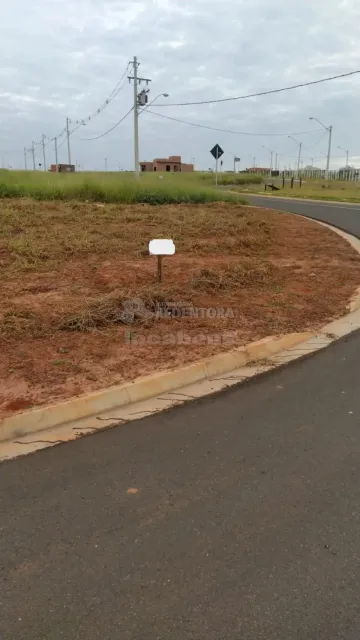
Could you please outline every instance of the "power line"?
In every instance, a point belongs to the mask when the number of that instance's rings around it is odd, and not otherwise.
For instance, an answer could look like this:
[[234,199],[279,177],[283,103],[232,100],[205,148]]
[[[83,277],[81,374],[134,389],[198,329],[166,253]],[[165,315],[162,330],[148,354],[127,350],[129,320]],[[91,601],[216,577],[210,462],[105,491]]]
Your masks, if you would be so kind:
[[[328,135],[326,131],[313,145],[308,145],[302,144],[303,148],[309,149],[313,149],[315,147]],[[296,158],[299,156],[289,155],[291,154],[278,153],[278,156],[280,156],[288,158]],[[303,156],[303,158],[311,158],[314,156]],[[339,156],[332,156],[335,157],[341,157]]]
[[[79,120],[73,121],[73,123],[80,126],[85,123],[85,120],[89,121],[99,115],[112,101],[124,88],[127,84],[127,80],[126,76],[129,67],[129,63],[128,63],[120,79],[112,91],[106,99],[97,110],[90,115],[83,119]],[[56,136],[49,138],[46,135],[47,141],[45,146],[59,138],[66,133],[66,127]],[[42,140],[34,143],[34,146],[39,146],[43,144]],[[59,145],[58,149],[64,144],[65,140]],[[74,131],[79,127],[77,127],[72,131]]]
[[126,76],[129,68],[130,63],[128,61],[128,63],[122,76],[120,80],[117,84],[113,91],[108,98],[108,100],[114,99],[113,98],[118,93],[118,89],[119,87],[119,92],[122,88],[122,85],[120,88],[120,85],[124,79],[124,78],[127,80]]
[[303,145],[308,149],[311,149],[318,145],[328,134],[327,130],[320,138],[319,140],[312,145],[311,146],[307,145]]
[[112,101],[125,87],[127,84],[127,80],[126,76],[129,67],[129,63],[128,63],[121,78],[111,93],[101,105],[98,109],[90,115],[80,120],[72,121],[77,124],[82,124],[86,122],[84,121],[89,121],[98,116]]
[[[320,156],[304,156],[307,158],[322,159],[326,159],[326,155],[328,154],[324,154]],[[343,155],[332,155],[331,158],[343,158]],[[357,156],[353,156],[351,157],[355,157]]]
[[[48,138],[48,136],[45,136],[47,140],[47,142],[45,143],[45,147],[46,146],[55,140],[55,138],[59,138],[66,132],[66,128],[64,128],[60,133],[53,137],[52,138]],[[37,147],[42,145],[43,144],[42,140],[39,142],[34,142],[34,147]]]
[[96,140],[100,138],[105,136],[112,131],[124,121],[130,114],[133,110],[134,107],[131,107],[129,111],[114,125],[111,128],[105,132],[97,136],[90,138],[83,138],[76,136],[74,136],[76,139],[84,141],[89,141]]
[[[21,149],[1,149],[1,153],[6,155],[14,153],[17,154],[21,153],[25,150],[24,149],[20,150]],[[29,151],[29,149],[26,150]]]
[[151,111],[153,110],[146,109],[146,113],[150,113],[159,117],[185,124],[209,130],[220,132],[240,135],[253,136],[278,136],[299,135],[303,135],[316,132],[323,131],[320,129],[300,132],[290,133],[253,133],[237,131],[218,128],[191,122],[168,116]]
[[302,83],[277,89],[270,90],[244,95],[219,99],[178,103],[168,103],[158,104],[159,107],[180,106],[202,105],[227,102],[262,96],[272,94],[283,92],[330,81],[337,79],[351,76],[360,73],[359,69],[354,71],[345,73],[312,81]]
[[[57,139],[61,138],[64,133],[66,133],[66,126],[61,132],[52,138],[48,138],[49,137],[45,136],[47,139],[47,142],[45,143],[45,147],[49,145],[49,144]],[[36,143],[36,145],[40,144],[42,143]]]
[[[72,135],[76,130],[80,128],[81,124],[80,122],[69,134],[70,135]],[[62,147],[63,143],[64,145],[67,140],[67,137],[65,137],[65,139],[58,145],[58,149]],[[66,132],[66,129],[65,130]]]
[[[326,159],[326,154],[324,154],[320,156],[302,156],[302,159]],[[290,158],[297,158],[298,156],[291,155],[279,153],[277,154],[279,157]],[[343,158],[343,155],[332,155],[332,158]],[[357,157],[355,156],[350,156],[353,157]]]

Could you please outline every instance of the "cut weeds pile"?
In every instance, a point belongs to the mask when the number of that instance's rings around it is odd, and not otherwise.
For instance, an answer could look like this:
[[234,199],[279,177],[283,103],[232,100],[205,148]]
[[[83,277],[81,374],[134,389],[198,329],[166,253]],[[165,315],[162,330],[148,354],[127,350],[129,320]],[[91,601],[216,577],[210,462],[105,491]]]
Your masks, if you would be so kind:
[[[360,258],[347,242],[326,228],[298,217],[224,202],[196,205],[87,204],[72,202],[38,202],[22,200],[3,200],[0,209],[0,330],[1,350],[0,373],[0,416],[122,382],[165,368],[171,368],[269,335],[315,328],[344,313],[350,298],[360,284]],[[163,283],[156,284],[156,259],[148,255],[148,241],[157,237],[174,238],[177,254],[163,260]],[[134,298],[143,301],[129,304]]]

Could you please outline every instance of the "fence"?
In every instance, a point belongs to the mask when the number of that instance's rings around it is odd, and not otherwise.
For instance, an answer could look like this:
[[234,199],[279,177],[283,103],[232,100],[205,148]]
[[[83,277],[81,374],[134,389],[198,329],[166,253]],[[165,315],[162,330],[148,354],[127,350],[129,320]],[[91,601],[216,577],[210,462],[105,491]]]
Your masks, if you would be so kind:
[[[299,171],[299,175],[297,171],[288,171],[280,172],[280,177],[285,176],[285,178],[297,178],[300,176],[305,179],[312,179],[325,180],[325,170],[315,169],[307,169],[303,169]],[[347,170],[329,171],[329,175],[328,179],[332,181],[338,180],[343,181],[357,181],[360,177],[359,173],[359,169],[353,169],[346,171]]]

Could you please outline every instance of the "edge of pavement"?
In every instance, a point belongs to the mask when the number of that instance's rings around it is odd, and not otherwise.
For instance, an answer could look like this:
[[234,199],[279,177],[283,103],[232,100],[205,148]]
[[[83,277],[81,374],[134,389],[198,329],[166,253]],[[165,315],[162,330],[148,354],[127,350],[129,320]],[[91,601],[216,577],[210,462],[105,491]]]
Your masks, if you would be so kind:
[[[244,346],[200,360],[175,370],[165,370],[124,384],[93,392],[59,404],[42,407],[8,417],[0,421],[0,461],[26,454],[108,428],[147,416],[183,403],[189,400],[215,393],[273,368],[277,367],[326,347],[334,341],[360,328],[360,287],[349,303],[349,313],[323,327],[319,331],[295,333],[267,337]],[[328,227],[348,241],[355,250],[360,254],[360,239],[325,223],[313,221]]]
[[266,198],[270,199],[271,198],[277,199],[281,201],[302,202],[309,202],[315,204],[332,204],[346,206],[360,207],[360,199],[358,202],[354,202],[345,200],[328,200],[325,198],[310,198],[298,196],[281,196],[276,193],[252,192],[248,191],[240,192],[228,191],[231,193],[235,193],[244,196]]

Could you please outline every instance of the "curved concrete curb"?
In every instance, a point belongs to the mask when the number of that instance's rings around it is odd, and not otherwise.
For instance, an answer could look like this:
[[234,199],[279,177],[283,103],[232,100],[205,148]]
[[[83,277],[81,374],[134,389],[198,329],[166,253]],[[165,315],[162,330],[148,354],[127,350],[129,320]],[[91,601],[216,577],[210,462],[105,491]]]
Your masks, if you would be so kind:
[[93,416],[98,416],[106,412],[113,411],[126,405],[144,400],[162,393],[175,390],[190,384],[229,372],[253,362],[265,359],[270,356],[290,348],[312,336],[311,332],[289,334],[278,337],[268,337],[261,340],[225,353],[218,354],[173,371],[165,371],[137,379],[132,382],[91,393],[66,402],[33,410],[6,418],[0,423],[0,442],[45,430]]
[[[74,439],[82,435],[103,429],[124,422],[128,422],[182,403],[190,399],[200,397],[215,392],[265,371],[326,347],[335,340],[360,328],[360,288],[349,304],[350,313],[343,317],[330,323],[317,332],[294,333],[282,336],[271,336],[225,353],[218,354],[173,371],[165,371],[137,379],[132,382],[102,390],[56,405],[36,409],[4,419],[0,424],[0,460],[16,457],[49,446]],[[356,251],[360,254],[360,240],[332,226],[315,220],[314,222],[328,227],[348,241]]]

